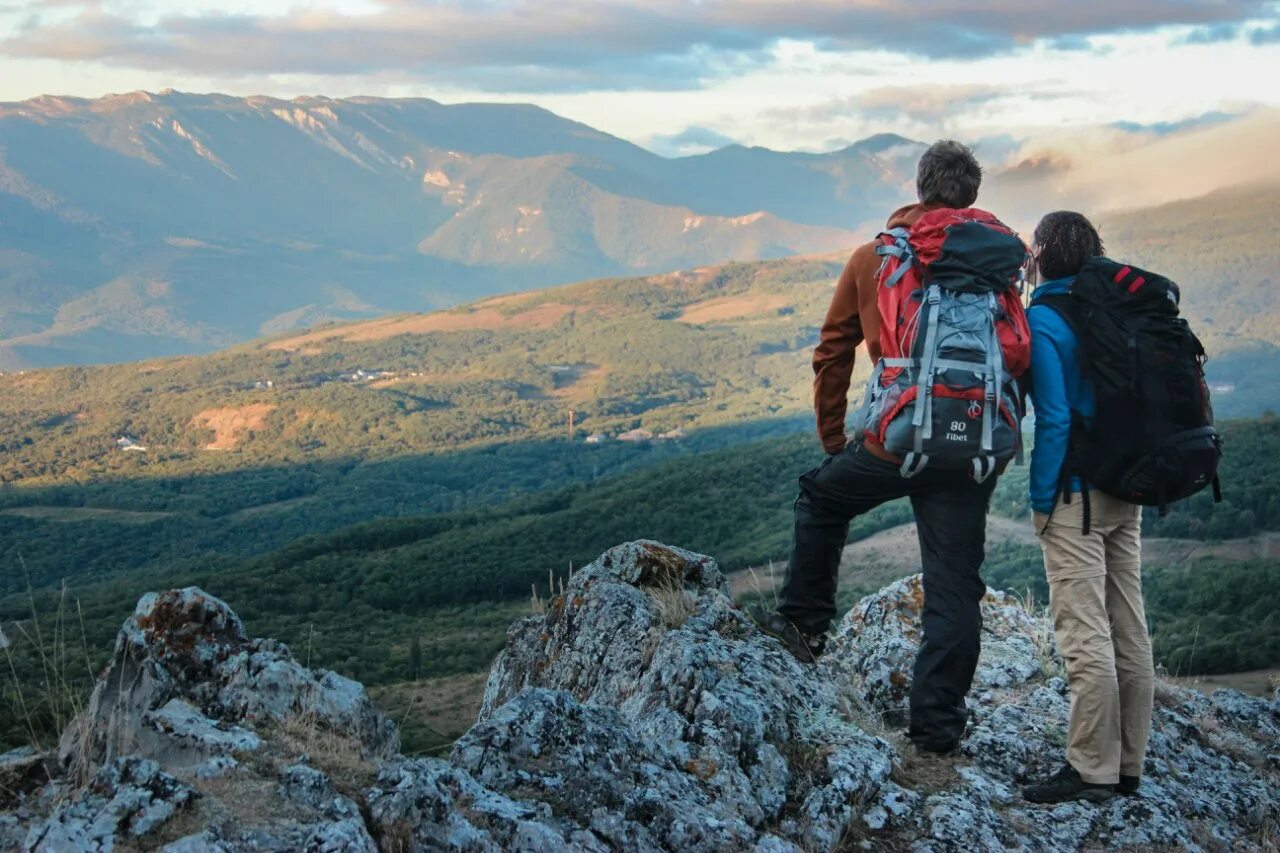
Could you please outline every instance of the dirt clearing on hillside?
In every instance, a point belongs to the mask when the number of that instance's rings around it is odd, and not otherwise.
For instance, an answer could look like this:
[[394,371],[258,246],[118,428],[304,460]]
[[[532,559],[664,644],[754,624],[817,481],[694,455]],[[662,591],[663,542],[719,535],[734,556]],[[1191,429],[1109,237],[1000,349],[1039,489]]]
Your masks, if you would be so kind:
[[362,323],[339,329],[316,331],[269,344],[267,349],[294,351],[308,350],[314,353],[318,344],[331,340],[366,342],[387,339],[401,335],[478,330],[494,330],[506,328],[546,329],[552,327],[565,317],[576,310],[577,306],[558,303],[544,303],[514,314],[506,314],[490,303],[490,307],[480,307],[474,310],[438,312],[430,314],[391,317]]
[[277,407],[272,404],[259,403],[238,407],[228,407],[205,410],[195,415],[188,426],[192,429],[209,429],[214,431],[214,440],[204,446],[204,450],[221,451],[234,450],[249,433],[262,430],[266,427],[267,418]]
[[104,521],[125,524],[146,524],[170,517],[173,513],[165,512],[131,511],[105,508],[40,506],[30,506],[5,509],[0,514],[32,519],[64,523],[87,521]]
[[[839,576],[842,589],[850,585],[882,587],[905,576],[920,572],[920,552],[915,524],[909,523],[885,530],[846,546],[841,559]],[[1149,537],[1143,539],[1143,564],[1150,566],[1166,566],[1207,558],[1236,561],[1280,556],[1280,534],[1265,533],[1254,537],[1214,542]],[[786,554],[776,562],[756,569],[737,572],[729,577],[734,598],[757,593],[769,601],[782,583],[786,568]],[[1030,521],[989,515],[987,523],[987,546],[1006,543],[1035,547],[1038,543]]]
[[744,318],[756,318],[768,315],[775,315],[777,311],[790,305],[786,295],[776,294],[760,294],[716,298],[692,304],[686,307],[678,318],[679,323],[698,324]]
[[406,741],[406,752],[437,752],[462,735],[476,721],[487,681],[487,672],[477,672],[371,688],[372,699],[401,727]]

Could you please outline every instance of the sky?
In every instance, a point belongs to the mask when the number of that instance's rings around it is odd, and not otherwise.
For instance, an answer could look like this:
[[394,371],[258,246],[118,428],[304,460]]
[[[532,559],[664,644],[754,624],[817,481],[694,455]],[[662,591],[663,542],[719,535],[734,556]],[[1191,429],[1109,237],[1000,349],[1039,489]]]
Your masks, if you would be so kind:
[[1137,134],[1147,139],[1280,109],[1280,3],[1237,0],[1116,0],[1096,3],[1059,0],[384,0],[321,0],[305,3],[235,0],[0,0],[0,102],[53,94],[91,97],[141,89],[248,94],[424,96],[446,101],[529,101],[668,155],[696,153],[734,142],[790,150],[827,151],[880,131],[922,139],[953,136],[1017,150],[1031,140],[1093,133],[1091,144]]

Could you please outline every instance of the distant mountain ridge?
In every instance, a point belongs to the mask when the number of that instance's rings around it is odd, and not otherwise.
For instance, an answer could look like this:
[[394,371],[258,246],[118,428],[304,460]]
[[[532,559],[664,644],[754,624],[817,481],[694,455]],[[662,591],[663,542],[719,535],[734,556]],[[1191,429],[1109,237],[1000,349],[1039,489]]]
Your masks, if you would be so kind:
[[47,96],[0,106],[0,369],[127,359],[206,351],[266,333],[327,321],[446,306],[492,294],[585,278],[686,268],[732,259],[765,259],[845,248],[856,241],[855,229],[909,197],[919,143],[883,134],[829,154],[787,153],[739,146],[674,160],[531,105],[443,104],[426,99],[234,97],[164,91],[84,99]]
[[[186,475],[197,469],[428,453],[493,443],[560,440],[571,408],[582,434],[731,428],[788,418],[811,419],[811,352],[845,257],[835,255],[707,266],[680,273],[600,280],[481,300],[449,310],[293,329],[311,319],[301,313],[267,337],[206,356],[0,376],[0,481],[40,478],[55,482],[70,467],[95,476]],[[1280,303],[1274,294],[1280,251],[1272,237],[1280,188],[1223,191],[1196,200],[1099,218],[1101,231],[1113,256],[1168,275],[1181,284],[1183,312],[1207,346],[1215,409],[1221,418],[1253,417],[1280,406],[1274,363],[1280,343]],[[145,457],[117,452],[121,435],[151,448]],[[861,353],[855,361],[860,379],[871,367]],[[94,306],[82,302],[77,308],[92,318]]]

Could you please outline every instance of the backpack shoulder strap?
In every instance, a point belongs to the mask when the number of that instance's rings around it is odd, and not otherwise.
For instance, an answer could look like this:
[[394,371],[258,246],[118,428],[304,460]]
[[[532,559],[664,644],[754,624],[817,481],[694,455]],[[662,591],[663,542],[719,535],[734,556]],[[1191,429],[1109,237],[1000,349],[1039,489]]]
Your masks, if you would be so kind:
[[1076,300],[1069,293],[1052,293],[1042,295],[1032,300],[1029,307],[1043,306],[1051,309],[1061,317],[1067,324],[1075,335],[1078,342],[1081,338],[1081,332],[1082,320]]

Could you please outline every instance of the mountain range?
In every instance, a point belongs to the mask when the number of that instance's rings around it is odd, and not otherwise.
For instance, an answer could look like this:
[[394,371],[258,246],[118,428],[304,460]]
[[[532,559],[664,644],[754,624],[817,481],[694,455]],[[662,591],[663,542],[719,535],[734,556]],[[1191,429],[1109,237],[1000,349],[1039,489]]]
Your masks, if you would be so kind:
[[328,321],[444,307],[488,295],[592,277],[667,271],[733,259],[750,260],[843,249],[855,242],[857,229],[908,198],[921,144],[886,134],[822,155],[731,146],[705,155],[670,159],[531,105],[444,104],[429,100],[233,97],[164,91],[89,99],[46,97],[0,105],[0,369],[109,361],[206,351],[264,334]]

